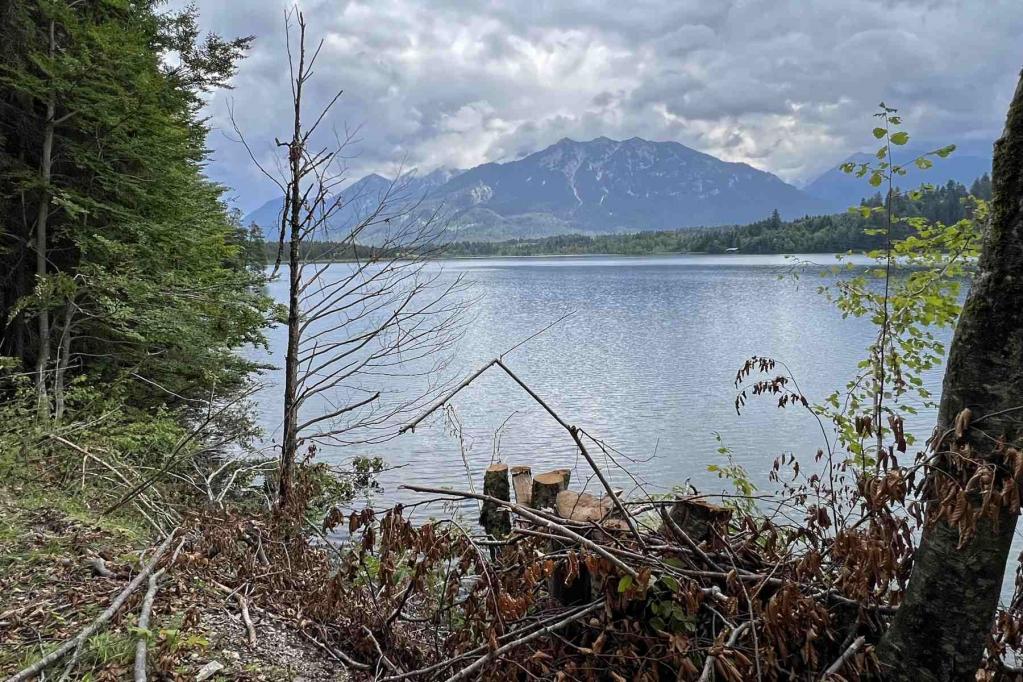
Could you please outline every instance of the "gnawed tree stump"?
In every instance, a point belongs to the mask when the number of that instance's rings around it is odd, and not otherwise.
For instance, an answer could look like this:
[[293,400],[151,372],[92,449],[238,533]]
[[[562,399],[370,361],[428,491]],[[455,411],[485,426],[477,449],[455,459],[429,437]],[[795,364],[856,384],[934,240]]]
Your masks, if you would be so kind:
[[726,532],[732,513],[730,509],[710,503],[701,499],[684,499],[675,502],[669,512],[670,519],[695,542],[700,543],[712,539],[717,535],[723,536]]
[[527,466],[515,466],[511,468],[512,486],[514,490],[516,503],[525,506],[531,506],[532,483],[533,483],[531,467]]
[[[490,535],[496,538],[503,538],[511,531],[511,523],[509,510],[491,501],[484,501],[482,507],[479,521],[484,530]],[[510,503],[510,491],[507,464],[497,463],[488,467],[485,473],[483,490],[484,494]]]
[[536,509],[549,508],[555,508],[558,493],[567,489],[570,478],[570,469],[558,469],[553,471],[537,475],[532,481],[531,506]]

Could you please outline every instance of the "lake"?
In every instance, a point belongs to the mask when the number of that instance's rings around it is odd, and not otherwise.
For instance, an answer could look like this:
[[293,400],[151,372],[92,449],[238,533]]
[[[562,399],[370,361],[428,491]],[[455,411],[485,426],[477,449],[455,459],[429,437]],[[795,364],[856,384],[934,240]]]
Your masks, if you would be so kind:
[[[804,409],[779,409],[770,398],[752,398],[740,417],[736,413],[734,380],[737,369],[753,354],[784,362],[811,403],[820,400],[851,378],[875,331],[866,320],[844,319],[816,290],[829,279],[833,255],[796,256],[822,265],[805,267],[798,281],[788,276],[794,261],[781,256],[695,255],[656,257],[557,257],[453,260],[438,262],[442,278],[464,277],[474,283],[474,319],[450,357],[449,378],[458,379],[569,312],[569,317],[506,357],[510,367],[564,418],[616,449],[635,481],[613,466],[608,469],[615,482],[632,491],[639,482],[648,493],[662,493],[687,482],[706,492],[729,487],[706,467],[725,462],[717,448],[728,447],[758,485],[769,489],[768,474],[775,457],[792,452],[809,465],[818,449],[825,447],[818,425]],[[452,404],[462,427],[465,457],[478,487],[484,470],[494,459],[532,466],[534,473],[565,467],[573,469],[573,489],[585,483],[594,492],[599,488],[566,432],[506,376],[494,369],[457,396]],[[339,464],[357,455],[382,457],[394,469],[383,474],[373,502],[409,501],[413,496],[396,488],[402,482],[467,488],[461,445],[441,411],[410,432],[380,444],[321,449],[320,457]],[[280,435],[280,372],[268,372],[256,408],[269,442]],[[906,425],[923,442],[934,426],[934,413],[925,410]],[[286,340],[283,327],[270,332],[271,354],[260,358],[280,365]],[[389,393],[418,390],[417,383],[380,378]],[[287,282],[279,280],[269,286],[274,299],[285,302]],[[925,377],[927,387],[938,396],[942,372],[936,370]],[[330,266],[337,275],[352,267],[343,263]],[[308,406],[309,415],[328,408],[324,403]]]

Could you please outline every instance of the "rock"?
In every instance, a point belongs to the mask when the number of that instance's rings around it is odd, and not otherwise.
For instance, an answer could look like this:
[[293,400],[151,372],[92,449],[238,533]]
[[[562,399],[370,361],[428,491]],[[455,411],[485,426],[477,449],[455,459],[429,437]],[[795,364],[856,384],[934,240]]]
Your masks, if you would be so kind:
[[213,660],[202,667],[196,675],[196,682],[203,682],[211,677],[220,671],[224,669],[224,665],[218,661]]

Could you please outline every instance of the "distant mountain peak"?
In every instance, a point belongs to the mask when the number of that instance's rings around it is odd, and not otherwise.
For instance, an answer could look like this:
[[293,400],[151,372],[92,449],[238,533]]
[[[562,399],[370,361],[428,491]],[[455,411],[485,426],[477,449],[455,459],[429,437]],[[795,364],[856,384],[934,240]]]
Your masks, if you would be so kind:
[[453,239],[498,239],[543,236],[573,232],[588,234],[744,223],[768,217],[776,208],[786,219],[824,211],[822,204],[775,176],[745,164],[729,163],[673,141],[656,142],[634,136],[621,141],[602,136],[582,142],[568,137],[514,161],[484,164],[464,171],[436,169],[420,176],[414,169],[412,174],[419,190],[429,199],[420,207],[425,211],[443,207]]

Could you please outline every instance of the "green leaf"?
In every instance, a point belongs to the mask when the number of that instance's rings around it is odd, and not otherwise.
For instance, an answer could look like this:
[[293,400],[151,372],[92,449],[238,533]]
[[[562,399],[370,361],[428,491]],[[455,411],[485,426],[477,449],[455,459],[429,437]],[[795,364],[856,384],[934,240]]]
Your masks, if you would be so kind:
[[900,131],[892,135],[890,139],[893,144],[900,145],[904,145],[908,142],[909,138],[909,134],[905,132]]
[[930,168],[933,166],[933,162],[925,157],[920,157],[916,159],[915,158],[914,162],[918,169],[925,170]]
[[876,187],[880,186],[883,180],[883,176],[881,172],[877,171],[873,172],[868,181],[871,186]]
[[885,128],[875,127],[873,131],[875,138],[879,139],[884,138],[887,132]]
[[669,589],[674,592],[678,592],[680,588],[680,583],[673,576],[667,575],[662,575],[659,580]]
[[623,593],[630,589],[633,584],[633,579],[631,575],[625,575],[620,578],[617,591],[620,593]]
[[951,144],[939,149],[935,152],[939,157],[944,158],[948,157],[956,149],[956,145]]

